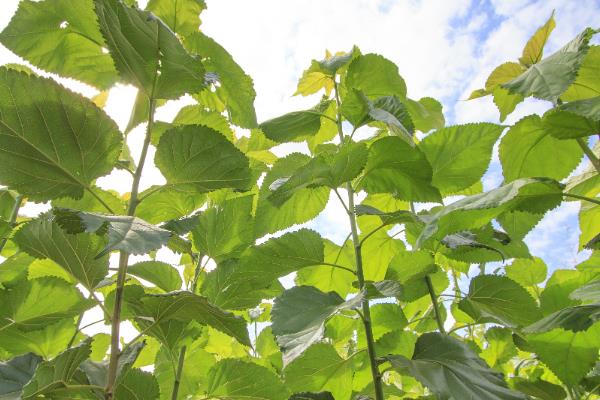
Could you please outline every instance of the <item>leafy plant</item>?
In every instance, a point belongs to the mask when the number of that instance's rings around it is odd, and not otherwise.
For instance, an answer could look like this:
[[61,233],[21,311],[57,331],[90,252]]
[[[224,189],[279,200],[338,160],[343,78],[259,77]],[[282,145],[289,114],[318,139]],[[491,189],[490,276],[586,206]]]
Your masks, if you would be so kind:
[[[555,24],[553,15],[530,39],[518,61],[499,65],[473,97],[492,95],[503,120],[529,95],[550,102],[544,116],[530,115],[509,127],[486,122],[446,127],[441,104],[432,98],[412,99],[396,65],[379,54],[363,54],[358,48],[313,60],[298,82],[297,95],[323,94],[313,107],[257,123],[252,81],[221,46],[199,30],[203,0],[151,0],[143,11],[131,0],[24,0],[0,37],[2,43],[37,69],[14,65],[0,67],[0,213],[1,242],[0,301],[0,399],[341,399],[597,399],[600,385],[600,258],[600,152],[590,139],[600,131],[599,47],[588,44],[596,31],[588,27],[556,53],[543,57],[544,46]],[[580,247],[591,250],[590,258],[572,269],[556,270],[549,278],[543,259],[531,256],[523,239],[546,214],[564,201],[580,201]],[[139,90],[125,133],[103,112],[101,99],[115,83],[131,84]],[[331,196],[345,213],[348,235],[344,243],[334,243],[302,225],[322,213]],[[93,101],[71,91],[38,70],[76,79],[101,91]],[[500,186],[483,192],[482,180],[497,143],[504,180]],[[119,169],[131,175],[130,189],[123,194],[100,188],[97,179]],[[186,94],[195,99],[170,122],[155,120],[155,109]],[[151,148],[166,184],[140,188]],[[278,144],[306,142],[310,151],[277,158],[271,150]],[[138,160],[132,159],[126,135],[146,125]],[[50,209],[31,219],[19,213],[26,202],[49,203]],[[479,265],[479,274],[468,280],[471,265]],[[588,166],[573,174],[584,156]]]

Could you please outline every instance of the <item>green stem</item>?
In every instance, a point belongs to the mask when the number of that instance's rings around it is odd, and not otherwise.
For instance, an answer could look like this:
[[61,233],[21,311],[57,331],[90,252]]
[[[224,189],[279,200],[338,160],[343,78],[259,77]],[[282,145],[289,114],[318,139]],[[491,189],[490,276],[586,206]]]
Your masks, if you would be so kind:
[[431,299],[434,313],[438,327],[439,331],[444,334],[446,333],[441,316],[437,299],[433,285],[431,279],[428,274],[425,279]]
[[577,137],[579,138],[574,138],[582,149],[584,153],[588,158],[598,173],[600,173],[600,160],[588,146],[586,142],[583,138]]
[[[12,209],[10,217],[8,222],[11,227],[11,228],[15,226],[14,225],[16,221],[23,197],[22,195],[18,194],[15,198],[15,202]],[[0,240],[0,253],[1,253],[8,240],[8,236]]]
[[[105,400],[111,400],[114,398],[114,387],[116,378],[118,362],[120,355],[120,333],[121,313],[123,298],[124,287],[129,257],[128,253],[121,251],[119,257],[119,268],[117,274],[114,306],[112,315],[111,338],[111,351],[107,375],[107,383],[105,391]],[[138,195],[140,182],[150,142],[151,134],[154,124],[155,100],[151,99],[150,102],[146,134],[137,168],[134,175],[127,214],[129,216],[134,216],[138,203]]]
[[173,387],[171,399],[173,400],[177,400],[178,396],[178,393],[180,385],[182,373],[183,371],[186,352],[186,346],[182,346],[180,350],[178,364]]
[[[384,396],[382,382],[382,376],[379,370],[375,349],[369,303],[368,299],[363,299],[362,304],[362,319],[365,330],[365,334],[367,343],[367,347],[375,393],[375,400],[384,400]],[[365,288],[365,284],[361,247],[356,220],[354,201],[354,190],[350,181],[346,185],[348,197],[347,212],[351,229],[351,235],[354,246],[356,269],[356,274],[361,292]],[[340,144],[344,143],[344,138],[340,108],[341,104],[339,97],[338,86],[334,80],[335,97],[337,106],[337,118],[336,122],[338,129],[338,133],[340,140]]]
[[600,205],[600,200],[595,199],[584,196],[582,196],[574,194],[567,193],[563,193],[563,196],[568,197],[570,197],[586,201],[599,205]]

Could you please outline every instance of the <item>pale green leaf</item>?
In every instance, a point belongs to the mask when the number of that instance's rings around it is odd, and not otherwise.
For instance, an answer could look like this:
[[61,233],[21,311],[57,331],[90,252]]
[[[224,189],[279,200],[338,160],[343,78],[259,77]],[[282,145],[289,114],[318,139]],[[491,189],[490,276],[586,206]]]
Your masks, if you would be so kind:
[[580,67],[576,78],[572,85],[561,95],[561,99],[565,101],[571,101],[584,99],[593,97],[600,96],[600,84],[597,78],[600,73],[600,46],[591,46]]
[[182,281],[177,269],[167,263],[156,261],[144,261],[128,266],[127,273],[131,274],[137,277],[145,280],[155,285],[166,292],[180,290],[182,286]]
[[200,23],[199,14],[207,8],[204,0],[150,0],[145,8],[158,17],[174,32],[179,35],[186,36],[198,31]]
[[551,33],[556,25],[554,18],[554,10],[546,23],[536,31],[534,35],[529,39],[523,50],[522,55],[519,60],[522,64],[528,66],[537,63],[542,59],[544,47]]
[[397,96],[403,100],[406,96],[406,84],[398,72],[398,68],[394,63],[380,55],[374,54],[368,54],[355,57],[348,67],[344,84],[348,87],[362,91],[367,97],[374,98],[384,96]]

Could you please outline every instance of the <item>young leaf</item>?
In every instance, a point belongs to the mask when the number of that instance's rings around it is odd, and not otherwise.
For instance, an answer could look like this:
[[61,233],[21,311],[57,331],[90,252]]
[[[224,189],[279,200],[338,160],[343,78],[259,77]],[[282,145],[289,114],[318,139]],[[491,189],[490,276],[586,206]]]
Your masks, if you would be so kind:
[[301,356],[295,360],[285,368],[285,384],[293,391],[311,391],[315,392],[326,391],[331,393],[334,399],[347,399],[351,398],[352,389],[353,359],[342,359],[331,345],[323,343],[319,343],[312,346]]
[[243,190],[248,188],[250,181],[249,161],[238,149],[221,134],[207,127],[196,125],[186,125],[171,129],[163,134],[158,145],[155,158],[156,164],[172,187],[185,189],[189,188],[201,193],[223,188],[231,188]]
[[356,89],[361,91],[370,99],[383,96],[397,96],[401,99],[406,98],[406,84],[398,72],[398,68],[394,63],[380,55],[374,54],[367,54],[356,57],[349,65],[344,83],[346,87]]
[[32,353],[30,353],[17,357],[5,362],[0,362],[0,398],[5,399],[17,399],[21,398],[21,393],[22,389],[31,379],[34,374],[37,367],[42,360],[42,358]]
[[156,250],[166,244],[171,236],[171,232],[148,223],[136,217],[109,215],[94,213],[81,212],[74,210],[54,208],[55,222],[69,233],[75,234],[85,232],[103,234],[108,233],[108,242],[104,249],[95,257],[99,258],[113,250],[124,251],[131,254],[145,254],[151,251]]
[[276,298],[271,313],[273,325],[272,330],[282,351],[284,365],[288,364],[299,356],[314,343],[323,337],[325,322],[339,311],[360,307],[362,300],[362,294],[345,302],[336,292],[324,293],[312,286],[298,286],[285,291],[282,295]]
[[204,0],[179,0],[174,2],[170,0],[150,0],[145,8],[158,17],[175,33],[182,36],[187,36],[198,31],[201,22],[199,16],[202,11],[206,9],[206,5]]
[[450,336],[437,333],[426,333],[417,340],[414,353],[411,359],[396,355],[386,357],[391,363],[394,369],[401,373],[412,375],[420,382],[426,386],[437,396],[442,399],[463,399],[476,398],[494,400],[526,400],[524,395],[508,389],[503,379],[502,375],[488,368],[484,361],[477,356],[466,344]]
[[392,193],[397,199],[420,202],[433,201],[442,201],[438,190],[431,185],[432,175],[432,169],[424,154],[418,148],[414,148],[398,137],[385,137],[374,142],[369,149],[369,156],[360,185],[367,193]]
[[[541,118],[535,114],[522,119],[513,126],[502,139],[499,150],[499,155],[505,180],[509,182],[519,178],[542,176],[560,180],[568,176],[573,169],[579,164],[583,155],[583,151],[575,141],[563,141],[551,136],[550,131],[545,129]],[[550,153],[553,157],[547,157]]]
[[254,106],[254,101],[256,94],[253,85],[252,78],[245,74],[241,67],[236,63],[228,52],[212,39],[200,32],[196,32],[186,38],[184,43],[186,47],[203,58],[203,64],[208,72],[216,74],[219,85],[216,89],[215,93],[224,104],[227,112],[232,123],[244,128],[255,128],[257,124]]
[[90,101],[64,88],[50,79],[38,77],[0,67],[0,150],[0,183],[16,190],[33,201],[45,201],[62,197],[82,198],[84,189],[90,188],[93,180],[110,172],[116,162],[121,148],[122,138],[115,123]]
[[180,290],[182,286],[182,281],[177,269],[167,263],[156,261],[144,261],[128,266],[127,273],[148,281],[166,292],[170,292]]
[[[44,361],[39,364],[32,379],[23,388],[22,397],[24,400],[31,399],[36,399],[42,397],[53,397],[53,393],[69,391],[69,385],[80,379],[76,374],[81,363],[88,358],[91,353],[91,339],[88,339],[80,344],[65,351],[50,361]],[[83,389],[79,388],[72,389],[75,393],[82,392],[91,395],[90,389]]]
[[440,129],[425,137],[418,147],[423,151],[433,170],[432,183],[444,194],[455,193],[471,186],[481,179],[489,166],[493,146],[504,129],[504,126],[486,123],[453,126]]
[[280,143],[292,141],[301,141],[306,139],[311,136],[315,135],[319,130],[321,126],[321,114],[328,108],[331,101],[327,100],[322,100],[318,105],[308,110],[291,112],[281,116],[262,122],[259,126],[267,138]]
[[117,0],[94,0],[95,10],[101,30],[121,78],[144,92],[147,98],[151,100],[176,98],[185,93],[194,93],[200,91],[205,85],[204,69],[199,59],[188,54],[173,32],[161,21],[149,12],[130,7]]
[[442,129],[445,124],[445,119],[442,110],[442,104],[436,100],[430,97],[424,97],[417,101],[409,99],[407,99],[404,103],[410,115],[411,119],[414,124],[415,129],[425,133],[433,129]]
[[538,98],[551,101],[556,101],[558,97],[562,94],[575,79],[579,68],[589,48],[588,44],[592,36],[597,32],[593,29],[587,28],[557,52],[535,64],[531,65],[523,74],[501,86],[507,89],[513,93],[518,93],[526,97],[532,95]]
[[208,379],[208,386],[206,392],[209,398],[219,398],[235,400],[249,399],[272,400],[288,399],[289,391],[275,374],[268,369],[256,364],[234,359],[224,359],[213,366],[209,372]]
[[154,224],[182,217],[201,207],[205,200],[205,195],[197,192],[194,188],[165,186],[161,187],[153,186],[139,194],[141,201],[136,209],[136,216],[144,220]]
[[528,66],[535,64],[542,60],[543,50],[548,38],[556,25],[554,18],[554,10],[546,23],[536,31],[534,35],[529,40],[523,50],[522,55],[519,59],[522,65]]
[[547,276],[547,267],[542,258],[534,257],[529,259],[516,259],[508,266],[505,269],[507,277],[526,287],[534,287],[544,281]]
[[71,77],[102,89],[107,89],[119,78],[110,56],[103,51],[105,44],[97,23],[92,0],[82,0],[75,3],[68,0],[46,0],[37,2],[31,1],[19,1],[19,8],[8,25],[0,35],[0,42],[10,50],[41,69],[67,77]]
[[105,240],[96,235],[88,234],[69,235],[53,220],[42,216],[27,223],[16,233],[13,239],[20,248],[32,256],[41,259],[50,259],[59,265],[82,284],[87,290],[92,290],[108,275],[108,256],[96,257],[106,246]]
[[524,288],[510,279],[502,276],[488,275],[480,275],[471,280],[468,296],[459,302],[459,308],[471,316],[475,321],[494,322],[510,327],[525,326],[539,319],[541,314],[534,300]]

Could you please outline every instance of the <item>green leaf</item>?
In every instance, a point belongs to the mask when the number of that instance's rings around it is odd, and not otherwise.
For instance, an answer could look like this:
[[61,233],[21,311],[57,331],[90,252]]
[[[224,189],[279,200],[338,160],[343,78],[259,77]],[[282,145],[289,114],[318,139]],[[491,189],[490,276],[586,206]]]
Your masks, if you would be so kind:
[[173,32],[161,21],[149,12],[129,7],[117,0],[94,0],[97,19],[116,67],[122,79],[142,90],[149,99],[167,99],[176,98],[185,93],[196,93],[205,86],[204,75],[204,69],[199,59],[188,54]]
[[0,67],[0,150],[0,183],[16,190],[33,201],[43,201],[63,197],[81,198],[85,188],[89,188],[93,180],[110,172],[116,162],[121,148],[122,138],[115,123],[90,101],[69,91],[50,79],[42,78]]
[[54,323],[50,323],[45,325],[40,329],[24,331],[15,325],[0,330],[0,347],[12,355],[18,355],[25,354],[30,352],[41,356],[46,359],[53,358],[64,349],[68,347],[71,339],[76,334],[76,327],[74,318],[67,318]]
[[[65,351],[50,361],[44,361],[39,364],[32,379],[24,386],[22,395],[24,400],[29,399],[34,399],[42,397],[48,397],[52,398],[54,393],[60,392],[69,391],[69,385],[77,378],[76,373],[80,364],[90,356],[91,352],[91,339],[88,339],[80,344]],[[90,389],[73,389],[77,392],[91,393]]]
[[204,0],[150,0],[145,8],[158,17],[175,33],[182,36],[187,36],[198,31],[200,23],[199,14],[207,8]]
[[267,138],[279,143],[283,143],[291,141],[302,141],[318,133],[321,127],[321,115],[329,106],[331,100],[322,100],[319,104],[308,110],[291,112],[275,118],[262,122],[259,126]]
[[109,54],[103,53],[104,41],[99,29],[91,0],[82,0],[75,4],[68,0],[47,0],[38,2],[30,0],[19,2],[19,8],[8,25],[0,35],[0,42],[10,50],[41,69],[61,75],[74,78],[102,89],[110,88],[119,77]]
[[332,346],[324,343],[320,343],[312,346],[300,357],[285,368],[285,384],[293,391],[309,391],[316,392],[327,391],[332,393],[334,399],[349,399],[352,392],[352,384],[353,366],[352,359],[344,359],[340,357]]
[[238,256],[250,245],[254,242],[254,230],[252,212],[254,196],[243,196],[229,199],[220,204],[209,207],[198,215],[197,224],[192,231],[194,245],[202,254],[206,254],[217,262],[227,258]]
[[53,211],[56,223],[68,232],[73,234],[85,232],[103,234],[108,233],[108,242],[105,247],[96,257],[101,257],[113,250],[118,250],[133,254],[145,254],[153,250],[158,249],[167,243],[171,235],[169,231],[159,228],[136,217],[110,215],[95,213],[81,212],[74,210],[54,208]]
[[[92,306],[91,302],[85,301],[78,289],[62,280],[57,278],[40,278],[28,281],[23,281],[8,289],[0,290],[0,301],[3,306],[0,310],[0,331],[14,326],[24,331],[40,329],[52,323],[68,318],[73,318]],[[46,299],[52,299],[51,303]]]
[[425,242],[433,237],[441,239],[448,234],[481,227],[503,212],[510,211],[522,211],[532,213],[543,213],[559,204],[562,198],[562,191],[559,183],[553,180],[545,178],[522,178],[485,193],[468,196],[449,205],[440,208],[427,218],[426,224],[417,241],[417,247],[422,247]]
[[551,101],[556,101],[559,96],[575,81],[578,70],[588,50],[589,39],[597,32],[589,27],[562,48],[550,56],[530,66],[523,74],[501,86],[507,89],[513,93],[518,93],[526,97],[532,95],[538,98]]
[[[202,288],[202,293],[211,293],[210,298],[215,304],[232,308],[232,302],[241,301],[245,309],[257,304],[264,298],[259,291],[270,288],[276,279],[305,267],[323,264],[324,255],[324,246],[322,238],[314,231],[306,229],[296,231],[287,233],[280,237],[271,239],[260,245],[251,247],[245,250],[240,257],[239,262],[233,262],[219,265],[216,270],[209,273],[204,282]],[[242,301],[244,297],[251,299],[256,304],[248,304]]]
[[[522,119],[513,126],[502,139],[499,150],[499,155],[503,170],[505,181],[509,182],[518,178],[543,176],[559,180],[567,177],[570,173],[580,162],[584,153],[575,141],[563,141],[551,136],[549,131],[545,129],[541,118],[535,114]],[[547,156],[552,153],[552,157]]]
[[199,323],[204,325],[208,325],[234,338],[242,344],[250,346],[250,342],[246,326],[246,322],[242,318],[222,310],[208,302],[207,298],[184,291],[178,291],[165,294],[147,295],[140,300],[141,305],[135,305],[137,313],[135,318],[140,318],[157,324],[161,322],[172,320],[187,322],[194,320]]
[[173,187],[185,189],[189,188],[201,193],[223,188],[230,188],[246,190],[250,182],[249,160],[230,142],[221,134],[210,128],[198,125],[187,125],[171,129],[163,134],[158,145],[155,158],[156,164],[167,180],[168,184]]
[[216,74],[220,85],[216,87],[215,93],[223,103],[231,121],[238,126],[245,128],[253,128],[257,126],[256,115],[254,107],[254,101],[256,94],[251,77],[245,74],[241,67],[236,63],[228,52],[212,39],[200,32],[197,32],[185,38],[185,46],[194,53],[202,56],[202,63],[208,72]]
[[479,275],[471,280],[467,297],[460,301],[459,308],[477,321],[490,322],[495,322],[510,327],[529,325],[540,318],[541,314],[534,300],[526,290],[514,281],[506,277],[491,275]]
[[374,54],[367,54],[356,57],[349,65],[344,83],[346,87],[356,89],[361,91],[369,98],[375,98],[383,96],[397,96],[403,100],[406,96],[406,84],[398,72],[398,68],[394,63],[380,55]]
[[364,143],[359,143],[349,142],[338,147],[332,152],[323,152],[299,169],[290,178],[281,178],[272,183],[269,188],[274,192],[267,198],[276,205],[280,206],[288,200],[296,193],[301,190],[308,187],[313,187],[326,186],[334,189],[339,187],[344,183],[350,181],[360,174],[367,161],[368,151]]
[[152,186],[141,193],[139,197],[142,201],[138,205],[136,209],[136,216],[144,220],[154,224],[182,217],[201,207],[205,200],[205,196],[196,192],[193,188],[179,187],[162,187]]
[[533,381],[529,381],[523,378],[516,377],[511,379],[511,386],[515,389],[527,395],[532,396],[537,399],[546,400],[562,400],[566,398],[565,390],[561,386],[541,379]]
[[340,311],[359,307],[362,303],[362,294],[345,302],[336,292],[325,293],[311,286],[298,286],[285,291],[282,295],[276,298],[271,313],[273,333],[282,350],[284,366],[288,364],[299,356],[314,343],[323,337],[326,321]]
[[421,202],[434,201],[441,201],[441,197],[437,189],[431,185],[432,175],[432,169],[424,154],[418,148],[414,148],[398,137],[385,137],[374,142],[369,149],[369,156],[360,185],[367,193],[391,193],[396,199]]
[[426,133],[433,129],[442,129],[445,124],[445,120],[442,109],[442,104],[436,100],[430,97],[424,97],[417,101],[409,99],[404,103],[409,112],[411,118],[415,128],[420,131]]
[[331,393],[332,392],[320,392],[316,393],[310,392],[300,392],[302,393],[297,393],[293,395],[288,399],[291,400],[335,400]]
[[567,331],[559,328],[545,333],[533,334],[527,336],[527,342],[532,348],[542,362],[547,365],[556,376],[567,385],[576,385],[592,368],[598,357],[598,338],[600,334],[599,325],[597,324],[586,331],[578,332]]
[[600,279],[592,282],[578,288],[571,293],[570,298],[583,301],[596,302],[600,303]]
[[593,203],[585,202],[581,207],[579,215],[579,224],[581,232],[579,240],[579,249],[590,248],[590,243],[594,242],[596,237],[600,234],[600,206]]
[[255,364],[239,360],[231,359],[224,359],[213,366],[209,372],[208,379],[208,388],[206,391],[210,399],[247,400],[247,399],[260,400],[280,400],[288,398],[289,391],[275,374],[266,368]]
[[456,399],[525,400],[525,396],[507,388],[502,375],[488,368],[484,361],[480,358],[464,343],[450,336],[437,333],[427,333],[420,336],[416,344],[414,353],[411,359],[396,355],[385,357],[392,363],[392,367],[400,373],[412,375],[420,382],[427,387],[440,399]]
[[542,60],[543,50],[548,38],[556,25],[554,18],[554,10],[546,23],[536,31],[534,35],[529,40],[523,50],[522,55],[519,60],[522,64],[528,66],[537,63]]
[[325,94],[329,96],[334,87],[334,78],[337,73],[351,62],[354,58],[360,54],[360,50],[355,46],[350,52],[346,53],[342,52],[332,55],[326,51],[326,58],[320,61],[312,60],[309,68],[304,71],[298,83],[297,90],[294,95],[300,94],[306,96],[316,93],[321,89],[325,89]]
[[119,379],[115,391],[115,398],[126,400],[158,400],[160,393],[159,387],[155,377],[150,373],[136,368],[132,368],[124,373]]
[[[561,111],[560,109],[557,111],[551,111],[545,114],[543,118],[543,127],[549,134],[558,139],[570,139],[589,136],[594,134],[600,131],[600,116],[599,114],[597,120],[585,117],[569,111]],[[600,100],[600,97],[592,99],[597,103],[600,104],[597,100]],[[587,100],[583,100],[579,102],[590,102]]]
[[155,285],[166,292],[180,290],[182,286],[182,281],[177,269],[167,263],[156,261],[144,261],[128,266],[127,273],[128,273],[145,280]]
[[117,192],[104,190],[94,186],[92,186],[89,190],[85,191],[82,198],[76,199],[65,197],[52,200],[51,204],[54,207],[75,209],[80,211],[103,212],[107,212],[107,208],[104,204],[108,205],[115,213],[121,215],[126,214],[126,202],[122,200]]
[[542,258],[534,257],[530,259],[515,259],[510,265],[505,268],[507,277],[526,287],[534,287],[546,280],[547,272],[547,267]]
[[504,122],[507,116],[513,112],[518,104],[522,102],[525,98],[520,94],[514,94],[507,90],[502,87],[497,87],[492,92],[493,96],[493,100],[500,113],[500,121]]
[[598,81],[597,77],[600,72],[600,46],[591,46],[580,67],[575,80],[561,96],[562,100],[571,102],[571,101],[584,99],[593,97],[600,96],[600,84]]
[[260,189],[255,220],[255,236],[258,237],[284,229],[294,225],[306,222],[316,217],[325,207],[329,199],[330,189],[326,187],[301,189],[294,193],[288,201],[280,207],[276,207],[268,198],[272,193],[269,188],[276,180],[293,175],[295,171],[310,161],[309,157],[299,153],[292,153],[286,157],[278,160],[267,174],[264,179]]
[[495,143],[504,129],[504,126],[488,123],[479,123],[454,126],[441,129],[425,137],[419,146],[427,158],[433,171],[432,184],[438,188],[443,194],[455,193],[471,186],[482,178],[490,163],[492,150]]
[[500,367],[501,369],[502,364],[507,363],[510,359],[518,354],[516,346],[513,342],[512,333],[511,329],[496,327],[491,327],[485,333],[485,339],[487,343],[487,347],[479,355],[487,362],[490,367]]
[[[211,111],[207,111],[203,105],[197,104],[182,107],[173,120],[173,125],[202,125],[213,129],[219,132],[232,142],[235,142],[234,133],[226,117],[219,112]],[[157,145],[160,140],[154,140],[153,144]]]
[[0,362],[0,398],[8,400],[12,399],[16,400],[21,398],[21,393],[23,386],[27,384],[33,376],[38,364],[42,361],[41,357],[31,353],[29,353],[4,362]]
[[556,328],[578,332],[586,330],[596,322],[600,320],[600,304],[591,304],[589,305],[581,305],[569,307],[563,309],[555,312],[536,322],[524,328],[522,332],[531,333],[547,332]]
[[88,234],[71,235],[62,230],[56,222],[42,216],[27,223],[16,233],[13,239],[23,251],[39,259],[49,259],[55,262],[83,285],[86,289],[91,290],[97,286],[108,274],[108,257],[104,256],[99,258],[95,257],[105,248],[106,244],[102,238],[96,235]]

